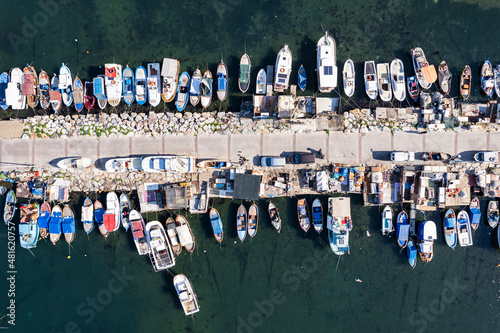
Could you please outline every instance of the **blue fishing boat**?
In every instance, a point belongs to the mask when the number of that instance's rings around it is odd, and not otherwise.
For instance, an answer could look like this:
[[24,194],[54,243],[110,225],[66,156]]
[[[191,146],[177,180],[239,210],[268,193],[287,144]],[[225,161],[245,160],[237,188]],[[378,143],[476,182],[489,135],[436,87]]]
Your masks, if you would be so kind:
[[126,194],[122,193],[120,196],[119,201],[121,217],[121,223],[123,227],[126,231],[128,231],[130,222],[129,218],[130,206],[130,202],[128,197]]
[[454,249],[457,243],[457,231],[456,224],[457,226],[456,216],[453,210],[454,209],[448,209],[445,214],[443,223],[444,233],[446,244],[450,247]]
[[481,217],[480,204],[478,199],[477,197],[472,199],[470,204],[469,207],[469,211],[470,223],[473,230],[477,229],[480,223]]
[[417,102],[419,97],[419,91],[418,80],[416,76],[410,76],[412,77],[408,77],[407,83],[408,87],[408,92],[410,96],[414,102]]
[[133,102],[135,98],[134,72],[133,72],[131,68],[127,65],[125,69],[124,68],[122,76],[123,82],[122,80],[123,90],[123,98],[125,102],[129,107]]
[[407,251],[407,258],[409,263],[412,268],[415,268],[417,260],[417,249],[414,242],[410,239],[408,242]]
[[189,100],[189,99],[190,78],[189,73],[185,71],[180,75],[177,90],[176,107],[178,111],[183,111],[185,108]]
[[105,210],[102,204],[98,199],[94,203],[94,217],[96,224],[99,229],[100,232],[106,239],[108,235],[108,232],[104,224],[104,216]]
[[399,246],[404,249],[408,244],[409,239],[409,235],[410,225],[408,221],[408,217],[407,212],[403,211],[398,214],[396,227],[397,241]]
[[10,190],[7,194],[6,196],[4,209],[4,213],[3,215],[5,224],[7,224],[12,221],[13,218],[16,210],[16,207],[17,199],[14,191]]
[[93,230],[94,224],[94,207],[91,199],[87,197],[85,199],[82,207],[81,218],[85,232],[88,234]]
[[3,110],[7,110],[8,106],[7,103],[6,94],[6,90],[10,81],[10,77],[9,77],[8,73],[4,72],[0,75],[0,106]]
[[333,252],[337,255],[349,254],[349,233],[352,229],[352,225],[350,207],[350,197],[337,197],[335,198],[329,198],[328,203],[327,228],[330,246]]
[[244,241],[245,238],[247,233],[247,211],[244,205],[242,204],[241,204],[238,209],[237,214],[237,231],[240,241]]
[[145,68],[141,66],[140,66],[136,69],[135,76],[135,98],[138,104],[141,105],[145,104],[147,100],[147,91],[148,93],[147,84],[147,77]]
[[490,227],[494,228],[498,225],[499,221],[499,206],[497,201],[495,200],[491,200],[488,205],[487,215],[487,219],[490,226]]
[[100,76],[94,78],[93,81],[93,93],[97,100],[100,109],[104,109],[106,107],[107,103],[107,99],[105,91],[105,84],[104,75],[98,75]]
[[312,206],[313,228],[320,234],[323,228],[323,211],[321,202],[319,198],[317,198],[313,201]]
[[51,242],[55,245],[56,243],[60,238],[62,230],[62,224],[61,226],[62,218],[62,211],[59,205],[55,205],[52,210],[50,222],[49,220],[49,230],[50,238]]
[[214,235],[214,236],[219,243],[223,240],[223,227],[219,212],[214,208],[213,207],[210,211],[209,216],[210,214],[210,220]]
[[73,91],[74,105],[77,112],[81,112],[84,106],[84,94],[82,81],[76,76],[73,83]]
[[299,88],[303,91],[306,89],[307,83],[307,78],[305,69],[303,65],[301,65],[298,71],[298,84]]
[[69,107],[72,104],[73,100],[73,88],[72,84],[73,84],[71,73],[68,67],[63,63],[60,69],[59,76],[59,89],[62,95],[62,100],[65,105]]
[[51,208],[50,203],[46,202],[44,202],[41,206],[40,210],[40,214],[38,218],[38,223],[40,231],[40,236],[45,239],[48,235],[49,231],[49,223],[51,215]]
[[69,245],[74,240],[76,228],[75,227],[75,223],[74,214],[71,208],[67,205],[65,205],[63,209],[62,218],[62,230],[64,234],[65,239]]
[[20,243],[21,247],[27,249],[35,248],[38,240],[39,232],[38,218],[39,214],[39,206],[35,203],[31,204],[23,205],[20,208],[20,218],[19,231]]
[[470,223],[470,219],[468,213],[464,210],[463,210],[458,213],[457,220],[457,232],[459,244],[462,247],[468,246],[472,246],[473,244],[471,229]]

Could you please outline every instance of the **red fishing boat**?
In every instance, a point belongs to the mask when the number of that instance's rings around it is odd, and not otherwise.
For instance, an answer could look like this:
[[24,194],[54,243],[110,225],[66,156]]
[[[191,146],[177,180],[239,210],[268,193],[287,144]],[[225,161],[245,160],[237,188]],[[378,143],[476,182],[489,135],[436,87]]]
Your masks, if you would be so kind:
[[84,91],[85,100],[84,104],[86,109],[90,111],[93,107],[95,103],[95,97],[93,93],[93,82],[86,81],[85,84],[85,93]]

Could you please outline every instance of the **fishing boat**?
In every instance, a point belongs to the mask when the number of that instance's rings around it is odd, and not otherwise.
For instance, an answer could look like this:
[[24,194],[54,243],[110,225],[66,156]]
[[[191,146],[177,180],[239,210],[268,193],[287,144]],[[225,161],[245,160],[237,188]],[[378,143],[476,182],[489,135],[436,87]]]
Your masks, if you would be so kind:
[[251,65],[250,57],[245,53],[240,60],[240,64],[238,82],[239,88],[242,93],[245,93],[248,89],[250,85],[250,81]]
[[10,81],[10,77],[7,72],[3,72],[0,76],[0,106],[3,110],[7,110],[9,105],[7,103],[7,92],[8,84]]
[[181,215],[177,215],[175,220],[176,228],[176,232],[179,238],[180,245],[184,247],[188,251],[191,253],[195,250],[195,240],[187,219]]
[[176,230],[176,224],[174,220],[170,217],[168,217],[166,223],[166,233],[169,239],[174,254],[178,255],[181,253],[182,249]]
[[471,227],[474,231],[475,230],[477,229],[480,223],[481,217],[480,204],[478,198],[476,197],[471,200],[469,207],[469,214]]
[[73,101],[73,85],[72,87],[73,82],[72,78],[71,73],[68,67],[63,63],[60,69],[59,74],[59,89],[62,95],[62,100],[64,104],[65,105],[69,107]]
[[168,155],[162,156],[154,155],[143,158],[142,167],[145,172],[166,173],[187,173],[195,171],[195,157],[185,156]]
[[123,82],[123,88],[122,86],[123,92],[123,98],[126,104],[130,107],[130,105],[134,102],[135,96],[135,88],[134,73],[132,69],[127,65],[122,74]]
[[488,203],[487,218],[488,222],[490,226],[490,227],[494,228],[498,225],[499,219],[499,208],[498,201],[494,200],[492,200]]
[[393,220],[393,212],[390,206],[386,205],[382,213],[382,227],[381,231],[384,236],[388,235],[392,232],[394,231]]
[[450,154],[446,153],[433,152],[429,153],[428,154],[427,152],[422,154],[422,159],[425,161],[434,161],[449,162],[452,156]]
[[204,160],[206,161],[201,161],[197,163],[197,167],[200,168],[205,169],[218,170],[227,169],[233,167],[233,163],[229,161],[221,160]]
[[157,221],[151,221],[146,224],[146,232],[147,242],[149,246],[150,251],[150,259],[153,266],[156,272],[170,268],[175,266],[175,258],[173,254],[167,237],[164,229],[161,223]]
[[99,75],[93,79],[93,83],[94,95],[97,99],[98,105],[101,110],[105,108],[107,104],[107,97],[105,91],[105,82],[104,75]]
[[[49,108],[50,104],[50,80],[47,74],[44,70],[41,70],[39,74],[39,99],[42,109],[46,110]],[[0,88],[1,86],[1,77],[0,75]],[[1,94],[1,89],[0,91],[0,96]]]
[[179,75],[180,64],[179,60],[168,58],[163,58],[162,71],[161,69],[162,83],[162,97],[163,101],[167,103],[172,101],[176,94]]
[[394,96],[397,100],[401,102],[405,100],[406,96],[405,76],[403,63],[400,59],[396,58],[390,63],[390,73],[391,85]]
[[278,209],[277,208],[272,202],[269,202],[268,209],[269,214],[270,218],[272,224],[278,232],[279,234],[281,230],[281,220]]
[[198,67],[194,72],[191,81],[189,93],[189,100],[193,107],[194,106],[198,105],[200,101],[200,85],[202,78],[202,74]]
[[57,167],[63,169],[81,169],[86,168],[92,165],[93,163],[94,162],[90,159],[85,157],[71,157],[60,160],[57,164]]
[[146,102],[148,97],[147,95],[148,91],[147,82],[147,77],[146,70],[144,67],[140,66],[136,68],[135,75],[135,88],[134,86],[135,92],[135,98],[138,104],[143,106]]
[[473,244],[472,233],[471,229],[469,216],[467,212],[464,210],[462,210],[458,213],[457,218],[457,232],[459,244],[462,247],[468,246],[472,246]]
[[259,212],[258,207],[256,204],[252,204],[249,209],[248,212],[248,235],[253,238],[256,234],[258,229],[258,218]]
[[364,72],[365,90],[367,95],[371,100],[375,100],[377,98],[378,94],[378,85],[376,69],[374,61],[366,61],[364,65]]
[[413,240],[410,239],[408,243],[407,250],[407,258],[409,263],[412,268],[415,268],[417,260],[417,249],[413,241]]
[[92,110],[95,104],[96,99],[93,93],[94,90],[93,85],[93,81],[86,81],[84,87],[84,105],[87,110],[90,111]]
[[318,90],[323,93],[328,93],[337,87],[337,83],[338,69],[336,65],[336,43],[334,39],[328,34],[327,30],[324,35],[318,40],[316,49],[317,59]]
[[52,209],[51,216],[49,223],[49,229],[50,241],[55,245],[56,243],[60,238],[62,231],[62,211],[59,205],[55,205]]
[[482,162],[496,163],[500,160],[499,159],[500,152],[494,151],[480,151],[474,154],[474,161],[479,162],[484,163]]
[[74,105],[77,112],[81,112],[83,110],[84,104],[84,98],[83,85],[80,79],[76,76],[73,83],[73,91]]
[[92,232],[94,225],[94,206],[91,199],[87,197],[86,197],[83,204],[81,214],[81,220],[83,224],[83,227],[86,233],[89,234]]
[[61,93],[59,89],[59,79],[57,75],[58,74],[54,74],[51,80],[49,95],[50,97],[50,103],[55,113],[57,114],[61,108],[62,104],[62,97]]
[[349,59],[344,63],[343,70],[343,83],[344,91],[347,97],[352,97],[354,93],[355,89],[355,69],[353,61]]
[[120,208],[119,201],[118,197],[115,192],[108,192],[106,198],[106,210],[103,217],[104,219],[104,226],[108,232],[112,232],[118,230],[120,223]]
[[75,230],[76,232],[74,214],[71,208],[67,205],[65,205],[63,209],[62,216],[62,230],[64,234],[65,239],[68,244],[72,243],[75,237]]
[[438,67],[438,78],[439,84],[441,89],[445,95],[449,95],[450,93],[451,87],[452,75],[450,71],[446,62],[442,61]]
[[227,97],[228,91],[228,87],[227,83],[228,77],[228,70],[226,65],[221,58],[221,61],[217,68],[217,96],[220,102],[224,102]]
[[321,202],[319,198],[316,198],[313,202],[312,207],[313,228],[320,234],[323,228],[323,210]]
[[471,70],[469,66],[467,65],[462,72],[460,82],[460,93],[462,97],[462,98],[465,102],[470,96],[471,88]]
[[17,200],[15,192],[11,190],[7,192],[5,202],[4,211],[3,216],[5,224],[9,224],[12,220],[15,214]]
[[377,73],[378,89],[381,100],[387,102],[391,100],[392,98],[392,92],[390,79],[389,68],[389,64],[387,63],[380,63],[378,64],[377,65]]
[[238,207],[237,214],[237,233],[240,240],[240,241],[244,241],[245,238],[247,233],[247,211],[244,205],[242,204]]
[[104,223],[104,216],[105,210],[103,204],[98,200],[97,199],[94,203],[94,218],[97,226],[102,236],[104,236],[106,239],[109,234]]
[[122,225],[125,230],[128,231],[130,222],[129,219],[130,206],[130,202],[128,196],[124,193],[123,192],[120,196],[119,201],[120,208],[121,222]]
[[[500,65],[497,64],[496,67],[493,72],[494,72],[495,92],[498,98],[499,96],[500,98]],[[1,78],[0,76],[0,80],[1,82]]]
[[106,94],[109,105],[115,107],[119,105],[121,100],[123,87],[122,82],[122,66],[117,64],[105,64],[105,78]]
[[40,214],[38,218],[38,223],[40,232],[39,233],[41,238],[45,239],[48,237],[49,233],[49,223],[51,216],[51,207],[49,202],[45,202],[41,205],[40,210]]
[[284,47],[278,53],[275,65],[274,92],[284,92],[288,89],[290,76],[292,67],[292,54],[289,49],[287,44],[284,44]]
[[434,82],[435,82],[437,78],[437,74],[434,65],[430,65],[427,60],[423,51],[421,48],[417,47],[418,48],[411,49],[411,54],[414,68],[418,81],[420,85],[423,89],[429,89]]
[[150,253],[150,250],[145,232],[146,227],[143,218],[139,212],[135,210],[131,210],[129,217],[130,221],[130,225],[134,241],[139,255],[145,255]]
[[303,65],[301,65],[298,71],[298,81],[297,83],[300,89],[303,91],[306,89],[307,83],[307,77],[305,69]]
[[418,81],[416,76],[410,76],[412,77],[408,77],[408,83],[407,81],[408,87],[408,92],[413,101],[416,102],[418,101],[419,95]]
[[196,295],[194,292],[190,283],[186,276],[182,274],[179,274],[174,277],[173,282],[175,288],[184,311],[186,316],[199,312],[199,307]]
[[420,255],[421,260],[424,262],[430,262],[433,257],[433,242],[437,237],[436,224],[432,221],[427,220],[420,223],[418,227],[418,248]]
[[299,199],[297,203],[297,211],[299,223],[300,226],[303,231],[306,232],[308,231],[311,225],[311,221],[310,221],[308,205],[307,204],[306,199]]
[[334,198],[329,198],[328,201],[327,227],[330,246],[333,252],[337,255],[342,255],[349,252],[349,233],[352,229],[350,202],[350,197],[336,197]]
[[[200,88],[201,104],[203,108],[207,108],[210,104],[212,99],[213,81],[212,73],[208,70],[206,70],[200,83]],[[187,104],[187,99],[186,102]]]
[[[184,72],[180,75],[179,79],[179,83],[177,87],[176,107],[178,111],[183,111],[187,105],[187,104],[189,100],[189,96],[190,78],[188,72]],[[201,88],[201,84],[200,82],[200,86]]]
[[35,203],[20,206],[20,212],[19,235],[21,248],[30,249],[36,247],[39,235],[39,227],[38,223],[39,211],[39,206]]
[[408,216],[406,212],[402,211],[398,214],[397,218],[396,231],[398,245],[403,249],[408,245],[409,237],[410,225],[408,221]]
[[125,158],[116,158],[106,161],[105,166],[105,170],[109,172],[125,172],[142,171],[142,163],[143,159],[140,157],[127,157]]
[[38,79],[37,74],[35,70],[32,66],[26,66],[23,70],[24,78],[22,86],[22,92],[26,97],[28,106],[33,109],[37,106],[39,102],[38,95]]
[[490,62],[488,58],[484,63],[481,70],[481,86],[484,92],[487,96],[491,98],[493,94],[493,91],[495,86],[495,82],[494,75],[491,63]]
[[148,63],[147,68],[147,80],[148,92],[147,92],[149,104],[154,107],[158,106],[161,100],[161,95],[159,85],[161,84],[160,79],[160,63]]
[[256,84],[256,94],[258,94],[265,95],[267,91],[267,77],[264,68],[261,68],[257,75]]
[[10,82],[8,82],[6,90],[6,104],[12,107],[13,110],[21,110],[26,108],[26,96],[22,94],[22,85],[24,81],[24,76],[22,70],[19,68],[13,68],[10,72]]
[[445,214],[444,216],[443,227],[446,244],[451,248],[454,249],[457,243],[457,221],[455,213],[452,209],[448,209]]
[[219,212],[214,208],[212,208],[209,213],[210,219],[211,224],[215,239],[220,243],[223,239],[223,227]]

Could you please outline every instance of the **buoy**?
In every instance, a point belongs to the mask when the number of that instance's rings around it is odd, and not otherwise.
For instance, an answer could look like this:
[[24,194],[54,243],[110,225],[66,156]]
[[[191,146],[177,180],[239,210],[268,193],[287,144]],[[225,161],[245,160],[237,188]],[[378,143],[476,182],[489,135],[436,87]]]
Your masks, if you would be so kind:
[[67,259],[70,259],[72,257],[69,255],[68,254]]

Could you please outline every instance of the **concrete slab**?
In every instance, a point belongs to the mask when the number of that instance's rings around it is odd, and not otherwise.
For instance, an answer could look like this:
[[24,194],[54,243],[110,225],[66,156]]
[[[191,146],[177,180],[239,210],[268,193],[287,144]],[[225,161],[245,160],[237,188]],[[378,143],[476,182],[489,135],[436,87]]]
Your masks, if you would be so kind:
[[467,161],[473,161],[473,155],[478,151],[483,150],[487,150],[487,133],[483,132],[459,132],[457,139],[457,153],[461,154],[461,159]]
[[360,163],[360,153],[359,138],[359,134],[350,133],[334,132],[330,131],[328,137],[329,143],[328,154],[328,158],[329,162],[335,163],[356,164]]
[[33,145],[33,140],[25,139],[15,139],[11,140],[2,140],[1,145],[1,169],[5,171],[16,169],[20,169],[24,167],[30,167],[33,163],[32,151]]
[[424,140],[423,135],[417,133],[405,132],[395,132],[392,139],[392,144],[393,150],[398,151],[408,151],[416,153],[416,159],[420,159],[421,154],[424,150]]
[[165,142],[164,146],[165,148],[164,153],[167,154],[184,155],[195,156],[195,136],[191,135],[181,135],[177,136],[173,135],[168,135],[163,137],[164,142]]
[[318,159],[319,153],[317,156],[318,163],[326,162],[327,148],[328,135],[324,132],[314,132],[309,134],[304,133],[296,134],[296,143],[295,147],[296,151],[309,152],[317,153],[320,148],[325,156],[325,160]]
[[489,140],[489,146],[486,148],[489,150],[496,151],[500,151],[500,132],[489,132],[490,137]]
[[253,134],[232,134],[230,141],[230,160],[236,163],[240,160],[238,154],[240,150],[242,156],[246,158],[255,165],[260,165],[259,159],[261,152],[261,144],[262,136]]
[[129,137],[125,137],[123,138],[100,138],[99,149],[99,156],[102,160],[102,158],[108,158],[129,156],[131,154]]
[[12,120],[0,121],[0,138],[4,139],[21,138],[24,132],[24,126],[21,120],[19,119],[16,119]]
[[378,163],[390,161],[390,152],[393,151],[393,138],[391,133],[387,132],[375,132],[369,133],[361,134],[361,161],[364,163],[370,163],[374,162]]
[[163,147],[163,137],[132,137],[132,155],[161,155]]
[[95,161],[98,159],[97,140],[93,138],[76,138],[70,139],[65,140],[67,143],[66,148],[67,146],[67,156],[78,156],[87,157]]
[[455,149],[456,149],[455,145],[456,135],[458,135],[454,132],[430,132],[421,135],[425,142],[425,146],[422,151],[425,152],[431,152],[448,153],[452,155],[452,156],[456,154]]
[[228,143],[230,136],[224,135],[199,135],[197,138],[197,158],[204,159],[221,159],[225,160],[229,158],[228,147]]
[[263,156],[283,156],[283,157],[287,155],[294,150],[293,140],[293,134],[273,133],[271,134],[263,134],[262,153]]
[[[46,140],[33,140],[34,150],[33,148],[34,156],[34,164],[41,167],[47,167],[51,166],[55,167],[58,161],[66,157],[66,139],[48,139]],[[79,156],[77,155],[67,155],[70,156]]]

